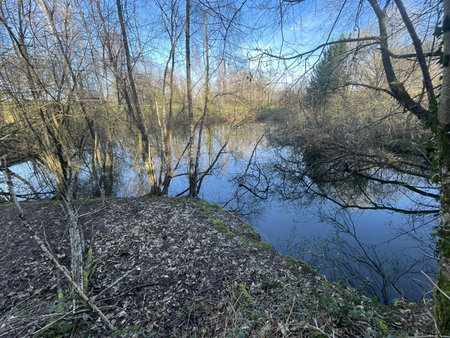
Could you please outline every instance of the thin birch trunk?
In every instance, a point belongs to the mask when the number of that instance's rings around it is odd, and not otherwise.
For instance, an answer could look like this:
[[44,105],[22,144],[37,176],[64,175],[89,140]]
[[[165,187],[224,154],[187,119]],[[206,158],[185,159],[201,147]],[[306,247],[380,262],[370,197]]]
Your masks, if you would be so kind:
[[206,68],[205,81],[204,85],[205,87],[203,112],[200,120],[199,127],[198,136],[197,149],[193,178],[195,182],[196,195],[199,195],[200,186],[197,185],[198,177],[200,163],[201,151],[202,137],[204,122],[208,111],[209,89],[209,73],[210,69],[209,58],[209,40],[207,18],[207,13],[204,8],[203,13],[204,28],[205,38],[205,48]]
[[169,96],[168,111],[168,115],[166,121],[167,125],[166,130],[166,153],[165,157],[166,163],[165,167],[166,171],[164,179],[162,195],[167,195],[170,183],[173,176],[172,159],[172,133],[173,107],[174,85],[174,78],[175,56],[175,49],[176,43],[180,35],[172,42],[171,57],[171,61],[170,76],[169,85],[170,91]]
[[194,174],[194,137],[194,124],[193,105],[192,94],[191,71],[191,63],[190,40],[190,15],[191,7],[190,0],[186,0],[186,24],[185,31],[186,73],[187,98],[188,104],[189,130],[189,195],[193,197],[197,196],[196,185],[196,180]]
[[78,215],[73,205],[70,194],[72,194],[70,187],[66,199],[64,202],[66,212],[69,218],[69,234],[71,254],[71,270],[74,282],[76,283],[81,290],[84,290],[83,269],[83,263],[84,241],[82,230],[79,224],[78,219]]

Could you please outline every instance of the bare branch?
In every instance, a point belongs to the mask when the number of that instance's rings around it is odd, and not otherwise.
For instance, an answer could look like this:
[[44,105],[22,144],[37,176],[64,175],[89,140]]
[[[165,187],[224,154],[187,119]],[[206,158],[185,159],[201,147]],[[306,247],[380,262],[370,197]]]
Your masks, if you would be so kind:
[[266,51],[263,51],[260,49],[257,50],[260,51],[265,55],[282,60],[286,60],[301,59],[306,56],[311,56],[314,52],[327,46],[333,45],[336,44],[353,42],[372,41],[379,42],[378,37],[374,36],[373,36],[368,37],[354,38],[349,38],[323,43],[308,51],[291,56],[287,56],[285,57],[278,55],[273,54]]
[[[63,275],[83,301],[87,303],[95,313],[97,313],[106,325],[110,331],[115,331],[115,328],[101,310],[97,307],[92,299],[88,297],[73,279],[69,271],[62,265],[61,265],[57,259],[50,251],[44,243],[36,233],[26,218],[24,212],[19,203],[15,195],[10,173],[6,170],[2,168],[2,170],[6,175],[8,187],[13,201],[19,213],[19,216],[22,221],[22,225],[26,228],[30,235],[36,242],[45,255],[56,267]],[[3,158],[4,168],[7,168],[6,158]]]

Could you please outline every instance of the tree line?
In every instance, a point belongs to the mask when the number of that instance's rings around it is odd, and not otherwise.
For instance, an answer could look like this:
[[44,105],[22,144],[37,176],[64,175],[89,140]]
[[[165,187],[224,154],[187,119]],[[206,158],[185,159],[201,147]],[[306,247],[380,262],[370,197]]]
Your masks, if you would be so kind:
[[[126,136],[131,140],[128,149],[135,159],[134,167],[146,177],[147,194],[167,196],[172,179],[177,175],[188,176],[187,193],[194,198],[198,195],[205,178],[214,167],[227,144],[227,138],[205,168],[201,166],[203,128],[212,111],[228,110],[232,129],[238,127],[246,117],[248,106],[260,99],[263,77],[253,79],[245,66],[234,65],[233,52],[228,50],[229,40],[240,17],[241,7],[233,1],[212,3],[199,1],[159,0],[149,3],[137,1],[107,0],[84,1],[20,0],[0,3],[0,95],[2,114],[0,137],[2,164],[9,190],[1,194],[17,202],[11,177],[18,178],[33,189],[33,185],[12,171],[9,166],[28,159],[54,189],[53,196],[61,201],[68,219],[71,255],[72,283],[84,290],[85,245],[74,201],[80,194],[80,175],[87,172],[93,182],[91,196],[104,198],[113,195],[118,145]],[[188,140],[176,153],[173,141],[176,124],[182,124],[187,128]],[[39,237],[27,226],[42,248]],[[184,164],[185,172],[176,172]],[[26,216],[20,213],[27,227]]]
[[270,89],[264,76],[253,75],[231,46],[241,18],[241,8],[237,2],[214,2],[156,1],[151,3],[114,1],[39,1],[2,2],[0,10],[2,50],[0,73],[2,112],[2,146],[9,155],[11,165],[22,158],[31,158],[55,179],[55,196],[64,196],[71,185],[74,193],[81,167],[88,167],[95,182],[93,194],[110,196],[113,191],[113,175],[117,135],[122,132],[133,135],[134,149],[140,159],[136,166],[146,174],[150,194],[167,194],[172,179],[182,159],[173,152],[173,131],[176,123],[180,121],[189,128],[189,143],[183,157],[188,159],[189,194],[196,196],[207,168],[198,168],[203,126],[207,119],[224,118],[236,125],[247,116],[252,106],[264,100]]

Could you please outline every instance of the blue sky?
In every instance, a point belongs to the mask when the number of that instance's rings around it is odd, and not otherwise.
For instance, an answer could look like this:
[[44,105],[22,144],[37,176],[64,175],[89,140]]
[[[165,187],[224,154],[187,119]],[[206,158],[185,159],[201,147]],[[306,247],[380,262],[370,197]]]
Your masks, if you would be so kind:
[[[284,62],[279,62],[272,59],[261,57],[261,53],[265,51],[271,54],[286,57],[306,52],[325,42],[339,39],[341,34],[354,37],[378,34],[378,23],[371,7],[367,1],[347,0],[338,1],[326,0],[306,0],[300,3],[283,5],[281,11],[278,5],[278,1],[269,1],[274,7],[259,12],[253,11],[249,12],[250,17],[249,22],[253,20],[258,28],[253,31],[243,49],[243,54],[249,55],[253,60],[250,64],[252,68],[264,68],[261,64],[261,60],[266,61],[266,68],[273,68],[275,72],[286,71],[288,75],[284,76],[284,80],[303,76],[319,58],[323,49],[318,49],[308,59],[302,58]],[[418,32],[422,34],[426,29],[430,39],[435,24],[434,20],[427,21],[434,13],[419,19],[415,14],[430,10],[432,1],[428,0],[405,0],[404,3],[414,24],[419,24]],[[395,5],[392,1],[389,6],[388,15],[392,18],[389,29],[394,30],[404,26],[398,14],[395,10]],[[407,34],[403,36],[402,45],[410,45],[410,40]],[[380,0],[380,7],[384,6],[386,1]]]
[[[277,82],[290,82],[304,75],[311,68],[321,55],[322,49],[319,49],[307,58],[281,62],[263,55],[264,52],[282,56],[290,56],[306,52],[327,41],[337,40],[342,35],[355,37],[359,34],[368,34],[371,30],[375,35],[378,30],[376,19],[367,1],[351,0],[306,0],[298,4],[287,3],[280,0],[246,0],[228,1],[208,0],[213,6],[224,6],[228,3],[230,7],[238,8],[245,3],[238,15],[234,19],[234,24],[224,51],[219,51],[223,44],[219,41],[211,54],[212,58],[223,52],[230,56],[228,61],[232,67],[246,69],[251,72],[262,71]],[[137,14],[143,23],[141,35],[148,35],[148,54],[161,69],[166,60],[169,48],[167,36],[163,33],[159,10],[154,1],[139,1],[140,6]],[[204,52],[202,44],[203,32],[200,24],[193,25],[196,30],[193,40],[193,51],[200,60]],[[179,41],[177,61],[177,74],[184,75],[184,34]],[[405,0],[406,7],[411,9],[426,8],[425,0]],[[200,79],[202,75],[201,63],[193,76]],[[216,14],[210,13],[209,21],[213,29]],[[184,16],[184,0],[180,0],[180,16]],[[232,8],[228,13],[219,11],[222,16],[230,18],[233,14]],[[193,16],[194,20],[201,21],[198,8]],[[195,4],[206,0],[191,1]],[[220,40],[220,34],[214,36]],[[383,6],[385,1],[380,0]],[[211,45],[215,44],[212,38]]]

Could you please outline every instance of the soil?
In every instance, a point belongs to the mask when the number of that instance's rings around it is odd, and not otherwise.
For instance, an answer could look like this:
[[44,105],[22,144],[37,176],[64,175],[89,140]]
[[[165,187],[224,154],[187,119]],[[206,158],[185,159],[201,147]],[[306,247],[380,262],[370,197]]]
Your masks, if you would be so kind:
[[[279,254],[269,245],[260,241],[258,234],[235,215],[199,199],[162,197],[156,198],[142,198],[81,202],[77,206],[79,221],[84,231],[86,272],[89,276],[86,292],[117,329],[113,332],[109,331],[94,312],[80,300],[73,300],[71,289],[49,260],[43,254],[22,224],[13,205],[5,203],[0,204],[0,245],[2,252],[0,259],[0,337],[49,336],[125,336],[129,337],[228,336],[312,336],[316,337],[349,336],[423,335],[434,334],[434,323],[432,315],[432,301],[425,301],[415,304],[402,300],[397,302],[395,307],[386,307],[362,295],[356,290],[329,282],[305,263]],[[57,202],[22,203],[27,219],[38,236],[45,241],[62,264],[70,268],[69,242],[66,216]]]

